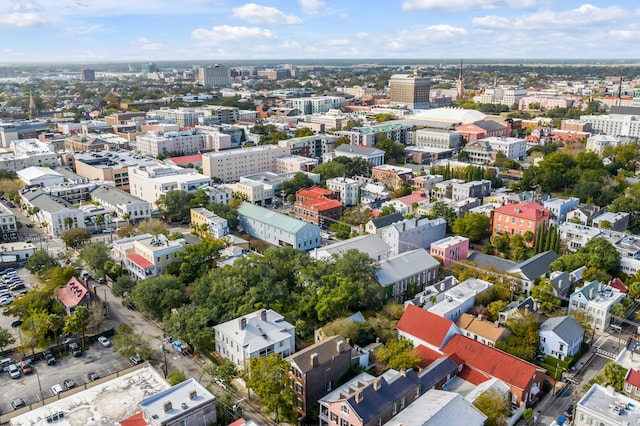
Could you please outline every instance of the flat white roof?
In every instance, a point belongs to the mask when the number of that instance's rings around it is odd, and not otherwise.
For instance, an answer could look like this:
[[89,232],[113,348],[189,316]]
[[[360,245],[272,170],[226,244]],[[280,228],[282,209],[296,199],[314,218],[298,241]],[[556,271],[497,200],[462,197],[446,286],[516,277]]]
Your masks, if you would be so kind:
[[131,416],[140,410],[138,406],[144,399],[168,389],[169,385],[156,370],[148,365],[124,375],[94,386],[13,418],[9,423],[13,426],[31,426],[47,424],[46,418],[52,414],[62,412],[65,418],[55,421],[55,426],[96,425],[113,424]]

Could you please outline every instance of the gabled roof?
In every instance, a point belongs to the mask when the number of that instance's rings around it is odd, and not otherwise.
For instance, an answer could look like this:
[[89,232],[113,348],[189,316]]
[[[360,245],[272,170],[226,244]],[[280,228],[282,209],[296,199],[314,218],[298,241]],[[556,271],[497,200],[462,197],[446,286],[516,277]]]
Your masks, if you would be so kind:
[[479,371],[469,367],[469,366],[465,365],[462,369],[462,371],[456,376],[468,382],[477,386],[489,380],[491,377]]
[[584,330],[574,318],[570,316],[563,316],[559,317],[554,317],[547,320],[540,326],[539,333],[548,332],[552,332],[565,342],[569,344],[577,340],[584,335]]
[[119,421],[118,425],[123,426],[147,426],[148,422],[144,419],[144,416],[142,412],[138,412],[132,416],[123,420]]
[[459,328],[469,331],[484,338],[494,342],[498,341],[503,335],[508,330],[504,327],[497,325],[491,321],[485,319],[481,319],[473,315],[463,313],[456,324]]
[[516,267],[516,263],[507,259],[503,259],[498,257],[474,251],[469,254],[467,260],[471,261],[475,263],[479,266],[489,266],[499,271],[508,271]]
[[450,320],[418,307],[410,304],[403,314],[397,325],[397,329],[426,342],[437,348],[442,348],[445,338],[450,329],[455,324]]
[[616,277],[610,281],[608,285],[615,289],[619,290],[622,293],[626,294],[628,293],[628,289],[626,285],[620,280],[621,279]]
[[640,388],[640,371],[635,370],[631,368],[629,370],[625,379],[625,383],[628,383],[632,385]]
[[401,253],[390,257],[386,260],[380,262],[378,270],[376,274],[379,283],[384,287],[388,286],[408,277],[414,276],[426,270],[436,268],[441,264],[431,256],[427,250],[421,248]]
[[429,366],[434,362],[440,358],[445,356],[442,352],[435,351],[423,345],[419,345],[413,350],[421,356],[421,361],[419,365],[422,368]]
[[370,220],[377,229],[383,227],[388,226],[396,222],[404,220],[404,216],[401,212],[396,212],[391,214],[373,219]]
[[526,203],[511,204],[507,204],[494,210],[494,218],[496,214],[502,214],[512,216],[521,217],[526,219],[535,220],[544,217],[550,217],[550,210],[535,202],[524,202]]
[[465,364],[484,373],[501,380],[508,384],[520,389],[525,389],[532,379],[535,374],[540,371],[538,367],[509,354],[489,346],[480,343],[461,335],[454,335],[449,341],[443,349],[444,353],[449,354],[460,360]]
[[379,155],[383,155],[384,153],[383,151],[375,148],[359,145],[344,144],[334,149],[335,154],[351,154],[364,156]]
[[551,250],[536,255],[530,258],[517,264],[517,265],[511,272],[519,272],[530,281],[532,281],[548,273],[550,264],[560,256]]
[[326,195],[333,195],[334,191],[327,189],[315,185],[309,188],[305,188],[301,189],[296,192],[296,196],[299,196],[314,199],[319,198]]
[[[235,342],[243,348],[245,352],[252,353],[267,346],[272,345],[276,342],[281,342],[292,338],[295,327],[291,324],[284,320],[283,316],[272,310],[270,309],[257,311],[236,319],[231,320],[215,326],[215,330],[220,332]],[[243,320],[247,320],[243,324]]]
[[306,226],[307,222],[302,221],[266,208],[255,205],[247,202],[243,202],[238,209],[240,215],[268,224],[289,233],[296,233]]

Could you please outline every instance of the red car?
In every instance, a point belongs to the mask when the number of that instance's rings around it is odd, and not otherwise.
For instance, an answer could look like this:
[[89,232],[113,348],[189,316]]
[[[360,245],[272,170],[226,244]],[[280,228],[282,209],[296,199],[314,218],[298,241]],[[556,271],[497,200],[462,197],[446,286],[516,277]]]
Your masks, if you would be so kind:
[[20,362],[19,367],[21,370],[23,374],[27,375],[33,373],[33,369],[29,362],[25,361],[21,361],[23,362]]

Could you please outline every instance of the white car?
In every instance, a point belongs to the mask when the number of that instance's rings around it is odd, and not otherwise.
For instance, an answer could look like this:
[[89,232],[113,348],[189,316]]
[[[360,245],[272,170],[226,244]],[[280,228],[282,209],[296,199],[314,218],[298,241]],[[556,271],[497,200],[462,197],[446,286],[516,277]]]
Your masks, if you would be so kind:
[[21,374],[20,370],[16,364],[12,364],[10,365],[9,365],[7,370],[11,378],[14,379],[20,378]]
[[10,304],[14,301],[14,297],[10,296],[7,296],[0,298],[0,306],[5,306]]
[[61,384],[55,384],[55,385],[51,387],[51,392],[54,394],[52,395],[56,395],[64,391],[65,390]]
[[111,346],[111,342],[110,341],[107,337],[103,336],[100,336],[98,339],[99,342],[105,347],[109,347]]

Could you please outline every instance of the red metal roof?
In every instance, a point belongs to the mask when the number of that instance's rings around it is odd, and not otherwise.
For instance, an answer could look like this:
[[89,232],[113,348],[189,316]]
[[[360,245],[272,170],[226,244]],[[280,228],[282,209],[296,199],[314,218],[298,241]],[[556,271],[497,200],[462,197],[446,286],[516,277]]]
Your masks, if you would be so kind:
[[127,255],[127,258],[134,263],[140,267],[144,269],[150,268],[154,266],[152,262],[148,260],[141,255],[136,253],[132,253],[132,254]]
[[62,303],[68,308],[72,308],[77,306],[83,301],[88,290],[81,282],[74,277],[72,277],[69,281],[66,286],[57,290],[56,294],[58,299]]
[[544,216],[549,217],[550,215],[550,210],[542,206],[535,202],[525,202],[527,203],[511,204],[507,204],[494,210],[494,215],[499,213],[511,216],[521,217],[526,219],[535,220]]
[[334,194],[334,191],[316,186],[311,187],[306,189],[301,189],[297,191],[296,196],[314,199],[327,195],[331,195]]
[[444,354],[433,350],[423,345],[418,345],[415,350],[421,357],[422,361],[420,363],[418,367],[425,368],[438,359],[444,356]]
[[175,157],[170,158],[171,161],[175,164],[176,164],[201,163],[202,161],[202,154],[196,154],[192,155]]
[[609,285],[613,288],[618,290],[622,293],[627,294],[628,290],[625,284],[619,278],[615,278],[609,282]]
[[519,389],[525,389],[532,379],[534,375],[539,369],[534,365],[497,349],[480,343],[461,335],[454,335],[449,341],[443,349],[443,353],[454,356],[472,368],[499,379]]
[[418,189],[409,195],[402,197],[398,198],[397,201],[399,201],[406,205],[411,205],[415,202],[419,202],[424,201],[427,199],[426,190],[424,189]]
[[473,369],[465,365],[462,370],[457,376],[468,382],[477,386],[478,385],[492,378],[479,371]]
[[635,369],[630,369],[627,376],[625,380],[625,382],[637,387],[640,387],[640,371],[634,370]]
[[437,348],[441,348],[448,332],[453,325],[451,320],[444,318],[418,307],[414,305],[408,305],[408,306],[397,325],[397,329],[409,334],[428,343]]
[[337,200],[320,197],[322,198],[308,199],[300,202],[299,204],[304,207],[313,207],[320,211],[332,209],[342,207],[342,203]]
[[142,412],[139,412],[130,417],[123,420],[119,421],[120,426],[147,426],[148,422],[145,420]]

